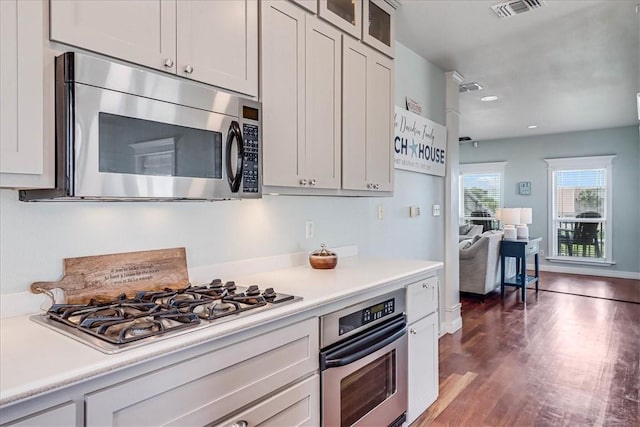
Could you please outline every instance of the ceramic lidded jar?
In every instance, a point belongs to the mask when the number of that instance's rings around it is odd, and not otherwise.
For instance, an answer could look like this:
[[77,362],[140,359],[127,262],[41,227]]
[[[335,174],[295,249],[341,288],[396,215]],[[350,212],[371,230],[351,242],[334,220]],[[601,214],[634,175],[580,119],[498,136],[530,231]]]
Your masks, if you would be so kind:
[[331,251],[326,248],[325,244],[321,244],[321,248],[310,253],[309,258],[309,262],[312,268],[317,269],[332,269],[336,267],[338,259],[336,253]]

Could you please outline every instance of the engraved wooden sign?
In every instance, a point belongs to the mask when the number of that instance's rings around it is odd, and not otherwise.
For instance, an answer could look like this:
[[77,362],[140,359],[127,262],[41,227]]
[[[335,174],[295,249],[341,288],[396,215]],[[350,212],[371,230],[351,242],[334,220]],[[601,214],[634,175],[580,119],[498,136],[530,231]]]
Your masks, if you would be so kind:
[[66,303],[75,304],[85,304],[92,298],[100,301],[108,301],[124,293],[129,297],[133,297],[137,291],[161,290],[167,288],[178,289],[186,286],[189,281],[186,260],[186,248],[172,248],[167,249],[122,253],[64,259],[64,275],[60,281],[48,282],[33,282],[30,287],[32,293],[40,293],[59,288],[64,291]]

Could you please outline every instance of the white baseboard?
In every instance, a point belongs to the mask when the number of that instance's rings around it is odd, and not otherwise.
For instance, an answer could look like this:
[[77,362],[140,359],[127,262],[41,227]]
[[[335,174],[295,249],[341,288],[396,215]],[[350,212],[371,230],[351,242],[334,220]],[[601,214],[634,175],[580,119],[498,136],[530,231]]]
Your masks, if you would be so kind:
[[461,308],[462,304],[458,303],[451,307],[445,308],[444,313],[444,318],[440,325],[439,335],[441,336],[447,333],[452,334],[462,328]]
[[[577,267],[573,267],[557,265],[539,264],[539,270],[542,271],[582,275],[596,276],[618,278],[640,280],[640,272],[632,272],[612,270]],[[535,270],[535,265],[533,264],[527,264],[527,270]]]

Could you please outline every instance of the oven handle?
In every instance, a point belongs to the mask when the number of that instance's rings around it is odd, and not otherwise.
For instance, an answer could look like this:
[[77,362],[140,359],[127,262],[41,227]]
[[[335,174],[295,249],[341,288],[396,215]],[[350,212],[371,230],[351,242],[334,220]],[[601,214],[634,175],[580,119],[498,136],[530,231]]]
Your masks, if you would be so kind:
[[321,353],[321,371],[329,368],[333,368],[347,365],[355,361],[363,358],[394,342],[407,333],[406,321],[403,316],[387,325],[361,337],[354,342],[342,345],[332,350]]
[[[243,170],[244,148],[243,137],[238,122],[234,120],[231,123],[226,143],[226,161],[228,182],[232,193],[237,193],[239,189],[241,182]],[[238,147],[236,163],[236,172],[234,177],[232,170],[232,164],[231,147],[234,139],[236,139]]]

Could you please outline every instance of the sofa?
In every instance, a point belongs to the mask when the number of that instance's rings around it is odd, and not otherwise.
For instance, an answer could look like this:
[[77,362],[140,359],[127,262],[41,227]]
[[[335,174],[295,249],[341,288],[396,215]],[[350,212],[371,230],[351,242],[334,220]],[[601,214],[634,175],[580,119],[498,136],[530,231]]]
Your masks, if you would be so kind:
[[[459,275],[460,291],[484,296],[492,291],[500,285],[500,246],[503,235],[502,231],[493,230],[485,232],[476,237],[459,242]],[[507,277],[515,274],[515,263],[513,259],[509,259],[506,268],[506,272]]]
[[483,231],[483,226],[481,225],[469,224],[459,225],[459,242],[464,241],[462,240],[472,239],[476,236],[480,235]]

